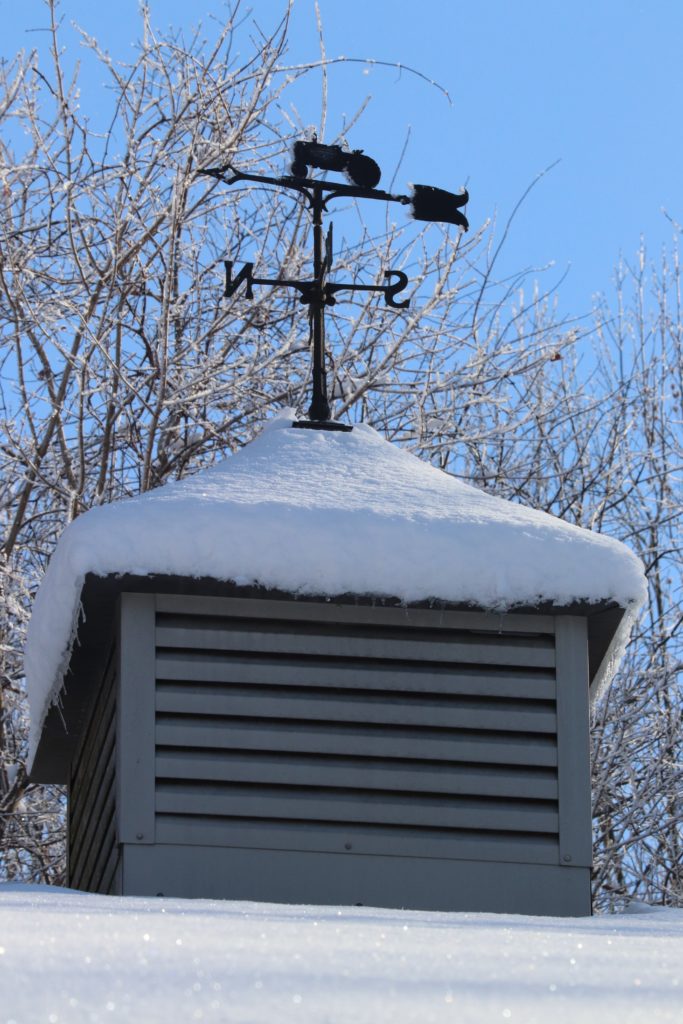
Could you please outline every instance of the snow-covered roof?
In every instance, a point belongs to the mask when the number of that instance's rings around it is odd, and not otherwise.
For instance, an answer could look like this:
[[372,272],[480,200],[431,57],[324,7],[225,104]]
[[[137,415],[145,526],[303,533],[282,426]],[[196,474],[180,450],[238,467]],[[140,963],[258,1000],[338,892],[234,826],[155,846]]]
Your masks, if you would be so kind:
[[59,541],[35,601],[24,660],[32,719],[31,748],[34,753],[47,708],[57,698],[77,626],[81,590],[86,574],[164,574],[256,584],[299,594],[336,596],[348,593],[392,597],[407,602],[434,599],[498,610],[516,606],[613,601],[627,610],[617,641],[622,647],[636,611],[646,595],[642,563],[621,543],[471,487],[391,444],[365,424],[347,432],[291,429],[292,417],[286,413],[271,421],[256,439],[218,465],[134,498],[92,509],[67,527]]

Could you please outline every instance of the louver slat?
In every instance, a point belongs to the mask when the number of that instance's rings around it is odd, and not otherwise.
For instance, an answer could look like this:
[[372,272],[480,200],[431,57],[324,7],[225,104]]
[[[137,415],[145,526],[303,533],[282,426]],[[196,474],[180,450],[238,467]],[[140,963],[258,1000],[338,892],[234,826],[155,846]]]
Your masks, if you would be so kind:
[[234,655],[228,658],[219,652],[197,650],[189,651],[158,648],[157,653],[157,679],[166,681],[225,684],[260,684],[308,687],[319,687],[323,681],[329,687],[384,691],[388,690],[455,695],[501,696],[554,701],[556,694],[554,671],[525,672],[523,668],[511,669],[479,667],[469,671],[461,666],[424,664],[417,666],[396,661],[386,663],[378,662],[369,667],[366,662],[349,658],[341,661],[278,655],[267,660],[258,652],[248,656]]
[[157,626],[156,640],[158,647],[187,649],[196,648],[216,651],[247,652],[282,654],[301,654],[338,658],[388,659],[458,663],[473,663],[546,668],[554,666],[554,648],[539,642],[521,647],[516,644],[505,644],[495,635],[486,643],[475,641],[446,643],[435,641],[423,644],[416,639],[375,638],[362,636],[288,633],[207,629]]
[[518,633],[553,636],[555,627],[553,616],[537,614],[493,614],[486,612],[391,606],[376,604],[370,606],[330,601],[323,603],[293,600],[271,599],[258,599],[258,607],[253,599],[230,597],[192,596],[190,606],[186,595],[158,594],[155,599],[159,622],[184,620],[196,624],[213,618],[224,623],[228,620],[288,623],[332,623],[336,626],[357,625],[367,627],[370,620],[373,628],[459,630],[497,635],[513,636]]
[[535,765],[552,768],[557,762],[556,746],[552,738],[531,734],[482,734],[441,730],[384,729],[359,726],[340,727],[324,724],[309,729],[303,724],[291,721],[215,720],[158,714],[157,718],[156,741],[158,746],[177,746],[237,750],[252,750],[334,754],[371,757],[470,761],[481,763]]
[[249,755],[211,750],[160,748],[156,758],[156,774],[159,779],[216,782],[245,782],[291,786],[308,786],[313,778],[325,786],[364,790],[395,790],[400,792],[461,794],[480,796],[525,796],[531,799],[556,800],[558,793],[557,777],[552,769],[532,769],[510,766],[503,772],[494,767],[443,763],[434,766],[428,762],[400,761],[323,757]]
[[412,699],[389,692],[381,696],[371,693],[358,695],[290,690],[285,692],[252,686],[221,693],[190,684],[180,688],[157,687],[156,707],[158,711],[186,715],[203,715],[211,717],[292,718],[304,721],[354,722],[372,724],[436,728],[466,728],[555,734],[556,720],[553,706],[525,701],[430,700],[424,695]]
[[161,780],[157,786],[156,806],[159,813],[208,815],[216,817],[235,817],[281,819],[288,821],[375,824],[453,829],[507,830],[550,833],[557,832],[557,811],[553,805],[536,802],[534,806],[522,801],[518,807],[514,802],[422,794],[419,800],[392,793],[347,792],[338,790],[305,788],[196,785],[178,782],[172,783]]

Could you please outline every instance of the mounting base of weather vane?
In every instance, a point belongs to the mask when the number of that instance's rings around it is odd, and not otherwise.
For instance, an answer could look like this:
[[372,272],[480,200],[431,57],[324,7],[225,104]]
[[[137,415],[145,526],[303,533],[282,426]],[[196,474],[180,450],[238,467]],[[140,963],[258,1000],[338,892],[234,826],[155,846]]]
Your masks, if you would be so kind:
[[350,425],[331,420],[299,420],[292,423],[293,427],[298,428],[320,430],[350,432],[354,428]]

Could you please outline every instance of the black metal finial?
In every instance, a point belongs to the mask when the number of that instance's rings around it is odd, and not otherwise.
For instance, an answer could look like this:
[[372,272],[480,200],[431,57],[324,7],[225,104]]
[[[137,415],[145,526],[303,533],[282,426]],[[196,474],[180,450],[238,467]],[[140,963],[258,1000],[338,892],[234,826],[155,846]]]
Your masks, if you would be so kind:
[[[410,206],[413,217],[418,220],[452,223],[467,231],[469,226],[466,216],[459,209],[468,202],[469,193],[454,194],[432,186],[414,185],[412,196],[395,195],[376,189],[382,172],[375,161],[360,150],[348,151],[337,145],[321,144],[315,139],[294,142],[290,176],[277,178],[239,172],[229,165],[201,170],[200,174],[208,175],[231,185],[241,181],[274,185],[296,191],[304,197],[312,214],[314,250],[313,255],[313,280],[274,280],[253,277],[253,263],[246,262],[233,277],[233,261],[225,261],[225,297],[230,297],[243,283],[247,299],[253,297],[253,285],[298,288],[301,303],[309,306],[312,353],[312,399],[308,410],[309,420],[296,422],[293,426],[332,430],[352,430],[350,426],[331,420],[327,389],[325,358],[325,307],[335,305],[337,292],[345,291],[383,292],[386,305],[398,309],[408,308],[409,300],[395,299],[408,285],[408,277],[401,270],[387,270],[384,275],[386,285],[362,285],[351,282],[329,282],[328,277],[332,269],[332,226],[323,239],[323,215],[331,199],[349,197],[397,202]],[[309,168],[345,173],[349,184],[337,183],[308,177]]]

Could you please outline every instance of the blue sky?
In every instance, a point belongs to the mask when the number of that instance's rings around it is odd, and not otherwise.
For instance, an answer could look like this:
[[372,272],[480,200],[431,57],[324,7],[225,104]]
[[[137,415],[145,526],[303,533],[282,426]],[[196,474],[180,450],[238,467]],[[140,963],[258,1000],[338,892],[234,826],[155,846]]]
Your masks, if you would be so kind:
[[[675,231],[661,210],[683,223],[683,133],[681,129],[683,10],[682,0],[576,0],[571,4],[554,0],[481,0],[465,4],[459,0],[320,0],[328,56],[370,58],[411,66],[440,83],[451,95],[450,105],[440,91],[408,72],[360,63],[343,64],[329,69],[328,139],[368,95],[372,100],[360,124],[349,135],[350,144],[371,153],[384,169],[383,186],[388,184],[410,128],[409,148],[396,180],[397,190],[414,180],[455,190],[467,182],[472,197],[467,212],[473,226],[496,215],[500,226],[535,176],[554,161],[561,161],[534,189],[517,218],[506,251],[506,266],[513,270],[540,267],[554,260],[553,281],[570,267],[560,292],[562,310],[578,314],[589,309],[594,292],[608,291],[618,253],[632,257],[643,234],[654,257]],[[75,19],[115,55],[125,58],[139,31],[137,0],[122,0],[96,8],[83,0],[63,0],[63,44],[76,55],[79,42],[69,23]],[[46,46],[47,13],[40,0],[0,0],[3,56],[9,57],[20,47]],[[225,6],[215,0],[199,0],[193,4],[176,0],[152,0],[154,24],[184,26],[224,16]],[[319,53],[313,0],[295,0],[288,57],[294,62],[315,59]],[[303,124],[317,124],[320,116],[320,75],[315,74],[293,95]],[[285,6],[283,0],[258,0],[241,6],[266,30],[276,24]],[[99,82],[93,78],[90,102],[97,103]]]

